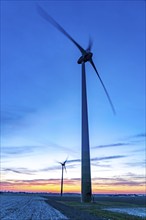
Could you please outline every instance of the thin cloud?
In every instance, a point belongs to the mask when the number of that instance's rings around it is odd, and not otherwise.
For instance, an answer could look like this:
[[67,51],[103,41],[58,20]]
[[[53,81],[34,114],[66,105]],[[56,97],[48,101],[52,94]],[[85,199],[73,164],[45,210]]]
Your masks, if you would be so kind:
[[135,167],[144,167],[144,169],[146,165],[146,161],[139,161],[137,162],[131,162],[125,163],[126,166]]
[[81,161],[81,159],[76,159],[72,160],[68,160],[67,163],[80,163]]
[[137,138],[141,138],[146,137],[146,133],[139,133],[130,137]]
[[61,166],[59,165],[57,166],[48,167],[38,170],[41,171],[50,171],[59,170]]
[[96,146],[92,147],[92,149],[101,148],[106,148],[113,147],[126,146],[131,144],[129,143],[114,143],[112,144],[108,144]]
[[31,154],[38,151],[40,152],[40,148],[41,149],[47,150],[53,148],[57,146],[57,150],[58,149],[65,151],[70,151],[68,152],[72,151],[66,147],[58,145],[54,144],[56,143],[45,144],[38,142],[38,145],[31,146],[33,145],[27,146],[29,145],[25,146],[2,146],[1,149],[1,153],[2,157],[10,157],[15,155],[16,157],[19,156],[23,156],[23,157],[27,155],[27,154]]
[[143,179],[145,177],[141,174],[138,174],[129,172],[123,176],[127,178],[128,177],[129,179],[129,177],[135,180],[139,179]]
[[132,186],[144,186],[145,184],[145,178],[146,177],[142,176],[139,178],[137,177],[136,179],[129,177],[131,178],[124,176],[123,178],[119,177],[121,178],[117,177],[105,178],[93,178],[93,184],[103,186],[129,186],[127,187]]
[[33,114],[37,111],[31,108],[23,107],[16,107],[8,108],[6,107],[4,111],[1,111],[1,123],[2,131],[1,129],[2,135],[6,136],[10,134],[14,131],[18,131],[18,130],[27,126],[29,122],[26,119],[28,115]]
[[116,155],[114,156],[100,157],[96,157],[91,159],[91,161],[95,161],[108,160],[116,159],[128,157],[124,155]]
[[49,185],[54,185],[58,184],[59,181],[60,183],[60,179],[41,179],[25,180],[16,180],[10,179],[12,180],[7,180],[3,182],[2,181],[2,185],[16,186],[20,185],[18,186],[27,185],[27,186],[31,185],[36,186],[34,185],[38,186],[40,185],[42,186],[47,185],[51,184]]
[[12,172],[20,174],[23,172],[13,169],[7,168],[2,170],[2,171],[8,172]]
[[42,147],[48,148],[52,148],[55,149],[53,148],[59,149],[66,152],[71,153],[75,153],[75,151],[74,150],[69,148],[65,146],[60,145],[51,141],[50,140],[48,144],[48,141],[45,142],[47,143],[41,142],[39,142]]
[[2,171],[7,172],[11,172],[19,174],[23,174],[34,175],[32,174],[37,171],[33,170],[29,170],[25,168],[19,168],[15,169],[9,168],[3,168]]
[[[115,159],[124,158],[128,156],[122,155],[114,155],[114,156],[100,157],[91,158],[90,160],[93,161],[97,161],[108,160]],[[76,159],[72,160],[68,160],[67,163],[80,163],[81,161],[81,159]]]
[[2,147],[1,150],[2,156],[9,156],[13,155],[11,156],[16,155],[22,155],[26,154],[31,153],[35,150],[33,149],[39,148],[35,146],[26,146],[16,147],[10,146],[12,147]]
[[93,148],[91,149],[97,149],[106,148],[119,147],[131,145],[132,147],[132,145],[141,141],[143,141],[143,137],[144,138],[146,137],[146,133],[139,133],[131,136],[129,136],[123,139],[128,140],[130,141],[126,142],[121,142],[115,143],[105,144],[91,147]]
[[[108,165],[100,164],[97,162],[110,160],[122,158],[128,157],[124,155],[114,155],[114,156],[98,157],[92,158],[90,159],[91,163],[91,165],[105,168],[109,168],[112,166]],[[69,165],[66,167],[70,168],[74,168],[74,163],[75,165],[75,167],[79,165],[80,165],[81,161],[81,159],[72,159],[74,160],[69,160],[68,159],[67,164],[71,164],[71,166]],[[49,168],[48,169],[49,171]]]
[[[67,171],[68,169],[72,169],[77,167],[81,165],[80,164],[81,160],[79,159],[75,159],[77,160],[71,160],[66,162],[66,167]],[[108,168],[112,167],[110,166],[112,165],[107,165],[96,163],[95,162],[95,161],[99,160],[97,161],[103,160],[103,158],[97,159],[98,158],[95,158],[91,159],[91,165],[99,167]],[[56,165],[58,166],[53,166],[44,168],[37,171],[39,172],[42,171],[40,172],[45,172],[59,170],[61,169],[61,165]],[[110,158],[109,157],[104,157],[104,159],[106,158],[106,160]],[[94,162],[92,162],[93,160]]]
[[140,149],[130,151],[134,153],[145,152],[145,148],[140,148],[142,149]]
[[143,139],[146,138],[146,133],[142,132],[140,133],[139,133],[125,137],[124,140],[128,140],[133,141],[130,143],[137,142],[145,140]]
[[108,185],[117,186],[130,186],[128,187],[133,186],[144,186],[145,185],[145,181],[138,182],[138,181],[125,180],[121,181],[115,180],[117,181],[113,181],[110,183],[108,183]]
[[27,116],[28,114],[32,114],[32,113],[36,112],[36,110],[32,108],[24,107],[20,107],[20,106],[18,107],[14,107],[8,108],[7,107],[5,111],[1,111],[1,121],[2,125],[13,124],[21,120]]
[[[44,171],[42,172],[49,171],[60,170],[61,169],[61,165],[56,165],[58,166],[54,165],[56,166],[47,167],[39,170],[40,171]],[[67,161],[66,165],[66,169],[75,168],[76,168],[77,165],[72,164],[68,165],[67,163],[69,162]]]
[[101,164],[93,162],[91,162],[92,167],[93,166],[105,168],[111,168],[111,165]]
[[[124,178],[115,177],[105,178],[95,177],[97,178],[92,178],[92,182],[93,186],[97,186],[106,187],[106,188],[109,186],[128,186],[126,187],[135,186],[145,186],[145,180],[144,176],[136,179],[128,178],[127,179],[124,175]],[[12,180],[6,180],[1,183],[2,185],[2,187],[6,187],[25,186],[50,186],[48,185],[58,186],[59,183],[60,185],[60,180],[59,178],[55,179],[49,178],[51,179],[42,179],[24,180],[16,180],[10,179]],[[71,186],[74,185],[79,185],[81,180],[80,178],[74,178],[70,179],[64,179],[64,183]]]

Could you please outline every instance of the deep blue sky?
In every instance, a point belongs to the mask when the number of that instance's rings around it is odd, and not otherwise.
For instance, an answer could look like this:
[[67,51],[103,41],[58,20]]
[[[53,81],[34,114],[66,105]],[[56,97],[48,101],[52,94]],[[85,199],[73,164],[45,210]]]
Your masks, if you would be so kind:
[[[68,155],[70,160],[76,159],[80,159],[81,127],[81,66],[77,64],[80,53],[73,43],[46,21],[37,13],[35,1],[1,1],[1,8],[1,114],[2,136],[1,140],[4,175],[4,180],[7,180],[11,172],[5,169],[11,169],[12,172],[17,169],[23,168],[32,170],[32,163],[35,170],[51,166],[55,166],[57,160],[62,162]],[[115,156],[119,160],[121,176],[128,172],[139,173],[143,174],[145,170],[138,167],[132,170],[130,164],[127,169],[122,165],[129,162],[144,163],[145,113],[145,1],[40,1],[39,4],[55,19],[61,24],[64,28],[82,47],[86,49],[90,36],[93,40],[93,58],[100,75],[104,82],[109,92],[117,112],[116,116],[113,115],[102,87],[92,67],[87,63],[86,67],[88,98],[89,123],[90,135],[91,158]],[[110,158],[110,163],[114,165],[115,158]],[[76,177],[74,172],[69,178]],[[77,168],[80,173],[80,165]],[[94,170],[92,176],[96,176]],[[40,178],[39,174],[34,178]],[[111,178],[117,174],[112,174]],[[20,179],[18,175],[15,179]],[[27,179],[27,175],[23,178]]]

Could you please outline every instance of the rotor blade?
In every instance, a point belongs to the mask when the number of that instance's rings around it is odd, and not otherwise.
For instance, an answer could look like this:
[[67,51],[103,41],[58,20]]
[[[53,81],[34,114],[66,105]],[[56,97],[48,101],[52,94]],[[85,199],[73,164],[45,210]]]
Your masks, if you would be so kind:
[[90,59],[90,62],[94,69],[97,74],[98,77],[103,87],[108,99],[112,109],[113,113],[116,114],[116,112],[110,97],[104,84],[98,72],[92,59]]
[[66,159],[64,162],[64,165],[67,161],[68,159],[68,155]]
[[57,161],[57,163],[62,164],[60,165],[64,165],[62,163]]
[[67,174],[66,166],[64,166],[65,171]]
[[76,45],[83,55],[84,54],[87,52],[71,37],[63,28],[64,27],[62,27],[48,14],[43,8],[38,5],[37,6],[37,10],[40,15],[46,20],[48,21],[60,31],[69,39]]
[[86,51],[91,51],[93,43],[92,39],[91,38],[90,36],[89,40],[88,49],[87,47]]

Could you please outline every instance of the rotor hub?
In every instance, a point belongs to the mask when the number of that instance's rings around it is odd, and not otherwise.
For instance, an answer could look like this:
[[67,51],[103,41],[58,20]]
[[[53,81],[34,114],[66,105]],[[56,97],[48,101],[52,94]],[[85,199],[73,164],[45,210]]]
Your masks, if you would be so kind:
[[81,56],[78,60],[77,63],[80,64],[84,62],[90,61],[91,57],[92,59],[93,53],[89,52],[85,53],[87,54]]

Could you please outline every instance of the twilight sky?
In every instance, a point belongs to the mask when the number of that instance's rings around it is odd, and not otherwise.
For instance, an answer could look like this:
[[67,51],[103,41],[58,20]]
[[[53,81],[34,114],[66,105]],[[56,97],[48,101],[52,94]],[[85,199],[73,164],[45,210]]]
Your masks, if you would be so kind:
[[80,167],[81,151],[81,66],[76,63],[81,53],[67,38],[39,15],[36,9],[36,2],[61,24],[64,28],[83,48],[87,48],[90,36],[93,41],[93,58],[99,73],[109,92],[117,113],[114,117],[102,87],[91,65],[86,64],[90,143],[91,165],[93,193],[110,193],[121,192],[144,193],[145,161],[145,45],[145,1],[81,1],[1,1],[1,8],[1,156],[2,190],[15,190],[59,192],[60,186],[61,168],[58,161],[62,162],[68,157],[64,188],[65,192],[80,192],[80,183],[81,171]]

